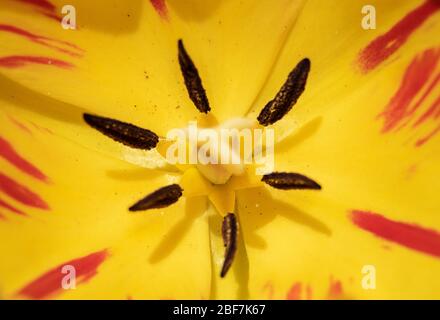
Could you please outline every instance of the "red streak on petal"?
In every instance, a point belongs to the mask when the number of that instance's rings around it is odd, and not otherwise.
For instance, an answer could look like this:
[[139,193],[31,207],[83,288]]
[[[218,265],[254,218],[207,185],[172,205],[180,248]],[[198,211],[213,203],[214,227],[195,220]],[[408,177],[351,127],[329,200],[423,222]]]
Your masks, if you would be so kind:
[[18,1],[30,4],[31,5],[33,5],[45,10],[51,11],[55,11],[56,7],[50,2],[46,0],[18,0]]
[[412,179],[415,174],[417,174],[418,169],[419,165],[417,164],[411,164],[406,171],[405,178],[409,180],[410,179]]
[[388,31],[374,40],[365,48],[361,51],[358,57],[358,64],[363,72],[368,72],[372,70],[388,58],[402,46],[413,32],[423,24],[425,20],[435,13],[440,7],[440,2],[436,0],[426,0],[424,3],[410,12],[404,17]]
[[36,64],[49,65],[62,68],[70,68],[74,66],[71,63],[64,61],[48,57],[30,56],[8,56],[4,57],[0,57],[0,67],[9,68],[16,68],[25,66],[28,64]]
[[76,272],[76,284],[85,283],[97,274],[97,269],[106,259],[109,255],[108,250],[103,250],[61,264],[47,272],[21,289],[18,293],[18,295],[33,299],[46,299],[58,293],[62,290],[62,281],[66,274],[62,273],[62,268],[67,265],[74,267]]
[[0,136],[0,156],[19,169],[25,173],[41,181],[48,182],[47,176],[36,167],[29,162],[16,152],[12,145],[6,140]]
[[155,9],[162,19],[167,20],[168,18],[168,12],[165,0],[150,0],[151,3]]
[[61,22],[62,18],[62,17],[56,14],[56,6],[47,0],[16,0],[30,5],[31,5],[37,8],[40,13],[46,16],[59,22]]
[[[381,132],[385,133],[395,128],[404,120],[409,118],[414,115],[421,103],[416,103],[411,109],[411,104],[415,97],[425,85],[434,71],[440,57],[440,49],[429,49],[414,58],[406,70],[399,88],[390,101],[383,112],[379,116],[384,118],[385,122]],[[429,95],[430,86],[424,96]]]
[[343,292],[342,282],[338,280],[334,280],[331,276],[330,281],[330,283],[328,291],[328,299],[332,300],[340,298]]
[[22,123],[10,115],[8,115],[9,120],[16,126],[20,129],[29,134],[32,135],[32,131],[26,126]]
[[440,126],[439,126],[430,133],[426,136],[418,140],[417,141],[415,145],[417,147],[419,147],[423,145],[429,141],[431,139],[438,133],[440,132]]
[[297,282],[298,283],[293,284],[289,291],[288,291],[286,299],[289,300],[299,300],[301,299],[301,295],[302,287],[301,283]]
[[48,204],[35,193],[28,189],[27,187],[20,184],[8,177],[0,173],[0,191],[1,191],[17,201],[25,205],[41,209],[48,210],[49,208]]
[[[426,121],[430,118],[437,118],[440,110],[440,95],[434,102],[431,106],[417,121],[413,126],[414,128],[420,125]],[[440,80],[440,74],[439,74],[436,80]]]
[[351,219],[354,224],[362,229],[372,233],[377,236],[386,240],[397,243],[405,247],[421,252],[437,257],[440,257],[440,233],[434,230],[425,228],[412,224],[391,220],[379,214],[375,213],[357,210],[353,210],[351,213]]
[[2,207],[10,211],[19,215],[26,216],[26,214],[22,211],[14,207],[1,199],[0,200],[0,207]]
[[30,120],[30,124],[36,129],[44,133],[53,134],[53,131],[45,127],[39,125],[31,121]]
[[[384,111],[378,116],[384,118],[384,125],[381,132],[386,133],[392,130],[399,130],[405,127],[412,122],[412,129],[416,128],[430,120],[437,120],[440,115],[440,96],[424,111],[418,116],[419,112],[423,103],[434,90],[439,87],[440,79],[440,73],[434,74],[440,60],[440,48],[431,48],[416,56],[408,66],[402,80],[399,88],[391,99]],[[422,138],[418,138],[414,146],[419,147],[423,145],[435,136],[440,131],[440,125],[436,125],[431,131]],[[415,99],[420,93],[420,96],[416,102]]]
[[[62,19],[62,17],[54,13],[46,12],[48,13],[44,13],[45,16],[51,19],[61,23]],[[78,25],[76,28],[78,29]]]
[[[439,117],[440,113],[440,95],[436,100],[431,106],[417,121],[414,125],[413,127],[416,127],[431,118],[436,119]],[[416,147],[419,147],[423,145],[431,139],[438,133],[440,132],[440,123],[436,128],[427,135],[416,142]]]
[[26,38],[33,42],[67,54],[73,56],[78,57],[82,55],[80,54],[66,49],[58,46],[52,45],[51,42],[66,46],[82,51],[84,51],[77,46],[69,42],[55,39],[35,34],[20,28],[10,25],[0,24],[0,31],[12,33],[19,36]]

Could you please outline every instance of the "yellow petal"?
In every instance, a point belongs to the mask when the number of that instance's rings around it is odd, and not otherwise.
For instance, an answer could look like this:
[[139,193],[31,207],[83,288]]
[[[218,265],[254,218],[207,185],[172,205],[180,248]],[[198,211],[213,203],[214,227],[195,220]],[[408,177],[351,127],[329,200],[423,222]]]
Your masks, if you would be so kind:
[[[207,203],[205,199],[182,200],[168,208],[133,214],[128,212],[128,207],[152,191],[177,180],[177,176],[133,166],[125,162],[95,153],[43,129],[35,121],[35,126],[24,120],[14,116],[14,121],[4,113],[2,103],[1,122],[1,152],[0,199],[10,207],[0,205],[0,254],[3,258],[0,263],[0,285],[4,298],[83,298],[87,299],[106,298],[118,299],[133,298],[205,298],[209,296],[211,275],[209,245],[208,221],[204,215]],[[61,268],[66,265],[76,266],[77,281],[75,290],[63,290]]]
[[[434,38],[440,31],[440,17],[434,2],[410,1],[398,6],[385,2],[374,2],[379,20],[375,31],[360,28],[362,1],[353,1],[342,6],[310,0],[304,8],[283,51],[271,77],[250,114],[253,118],[275,94],[297,61],[307,56],[311,61],[312,67],[305,91],[288,115],[273,126],[281,140],[275,147],[276,171],[298,172],[311,177],[322,185],[322,191],[275,191],[270,189],[257,197],[252,190],[243,191],[238,197],[239,208],[250,267],[250,290],[252,298],[354,298],[438,298],[440,262],[438,253],[440,221],[436,212],[440,209],[435,192],[440,186],[438,181],[433,178],[438,170],[440,140],[436,135],[423,145],[416,143],[438,126],[438,119],[431,117],[420,126],[413,125],[436,103],[440,87],[434,87],[409,121],[406,117],[393,130],[385,131],[386,119],[383,113],[397,100],[403,110],[406,95],[422,80],[421,87],[403,115],[424,95],[439,73],[440,64],[432,64],[438,44]],[[418,18],[411,16],[412,22],[421,20],[414,30],[409,31],[394,52],[380,63],[365,72],[359,64],[359,55],[366,46],[379,36],[385,34],[408,14],[415,11]],[[364,266],[373,266],[376,271],[376,290],[362,287]],[[369,218],[360,223],[355,220],[352,211]],[[404,89],[400,89],[408,72],[412,77]],[[260,205],[256,208],[248,204],[253,201]],[[430,76],[426,81],[416,74]],[[316,19],[316,12],[320,12],[322,18]]]
[[[81,273],[81,287],[60,297],[96,297],[104,287],[109,297],[189,297],[238,298],[437,298],[440,286],[438,251],[439,209],[436,192],[440,186],[435,178],[439,161],[437,108],[438,88],[436,84],[439,23],[436,1],[408,1],[397,6],[390,2],[374,2],[378,15],[378,29],[366,31],[360,28],[362,0],[343,5],[315,0],[308,1],[295,24],[295,18],[303,2],[274,1],[191,1],[191,6],[169,0],[167,10],[157,14],[148,2],[132,2],[122,5],[116,1],[101,11],[103,2],[73,1],[83,19],[68,41],[85,50],[77,57],[39,43],[32,43],[32,59],[23,59],[29,52],[29,40],[4,27],[1,32],[3,65],[1,83],[10,89],[2,97],[3,120],[11,131],[7,138],[17,150],[26,150],[53,184],[63,188],[53,188],[44,181],[34,181],[39,172],[28,168],[25,177],[15,178],[17,168],[4,156],[6,174],[26,186],[24,193],[30,199],[18,201],[23,194],[11,193],[10,180],[2,178],[3,217],[18,223],[17,227],[4,227],[1,251],[12,260],[0,263],[2,293],[12,297],[32,281],[66,261],[77,263],[96,259],[98,274],[88,280],[89,273]],[[292,111],[274,126],[280,141],[276,147],[276,170],[298,172],[313,178],[323,186],[323,191],[283,191],[259,188],[240,191],[236,198],[228,187],[218,187],[208,195],[213,204],[206,213],[206,198],[194,197],[148,215],[125,215],[126,206],[158,187],[178,180],[177,174],[147,173],[148,185],[139,180],[145,171],[132,172],[129,165],[86,150],[64,138],[121,158],[122,153],[105,138],[90,133],[81,121],[82,111],[97,113],[140,125],[163,135],[170,128],[183,127],[198,114],[187,95],[176,60],[176,41],[182,37],[201,74],[215,117],[221,122],[250,110],[249,117],[255,119],[262,108],[277,92],[289,72],[300,59],[308,57],[313,63],[305,91]],[[66,39],[59,25],[38,9],[13,1],[5,1],[0,16],[6,25],[15,24],[54,39]],[[220,233],[221,217],[217,212],[224,214],[233,210],[239,214],[242,238],[232,270],[224,280],[218,278],[224,252]],[[387,126],[389,113],[408,72],[423,88],[413,100],[421,99],[429,86],[433,88],[411,117],[406,117],[390,130]],[[364,63],[362,54],[370,43],[393,28],[409,11],[414,28],[385,43],[386,55],[382,60]],[[363,285],[365,266],[373,266],[377,276],[377,289],[367,291]],[[49,129],[55,135],[31,144],[23,135]],[[33,220],[44,209],[49,213],[60,212],[57,219],[41,218],[44,224],[36,225]],[[145,166],[166,168],[160,157],[153,157]],[[129,155],[132,163],[143,162],[145,155]],[[244,177],[236,186],[252,184],[254,180]],[[18,234],[23,236],[10,247],[7,241]],[[196,196],[201,193],[203,182],[195,183]],[[209,269],[208,235],[210,240],[212,273]],[[21,212],[31,216],[21,226]],[[113,176],[103,172],[116,169],[123,171]],[[31,264],[23,268],[25,256],[30,256]],[[36,126],[28,127],[35,115]],[[63,240],[70,249],[61,250]],[[28,253],[16,257],[17,250]],[[414,78],[413,69],[422,71]],[[288,34],[286,45],[278,54]]]
[[[47,16],[48,12],[26,3],[10,0],[2,2],[0,17],[4,25],[15,27],[43,38],[38,41],[3,29],[0,33],[1,41],[7,45],[1,49],[1,57],[26,56],[50,57],[53,63],[34,63],[28,61],[20,66],[2,65],[0,72],[9,78],[44,95],[81,108],[85,110],[143,126],[163,135],[171,127],[182,127],[198,113],[187,94],[177,60],[177,39],[183,39],[188,51],[198,68],[212,106],[212,111],[220,120],[242,114],[247,110],[262,86],[303,1],[258,1],[193,1],[183,4],[178,1],[167,1],[167,18],[163,19],[148,1],[133,1],[123,4],[119,1],[88,1],[78,0],[70,2],[76,9],[78,25],[78,30],[64,30],[57,21]],[[58,14],[65,2],[53,1],[55,8],[51,15]],[[73,56],[57,49],[59,47],[79,54]],[[38,113],[40,106],[34,106],[33,110]],[[59,42],[68,40],[69,44]]]
[[184,196],[189,197],[197,196],[208,195],[211,189],[211,185],[200,173],[197,169],[192,168],[185,171],[179,184],[183,188],[184,192]]

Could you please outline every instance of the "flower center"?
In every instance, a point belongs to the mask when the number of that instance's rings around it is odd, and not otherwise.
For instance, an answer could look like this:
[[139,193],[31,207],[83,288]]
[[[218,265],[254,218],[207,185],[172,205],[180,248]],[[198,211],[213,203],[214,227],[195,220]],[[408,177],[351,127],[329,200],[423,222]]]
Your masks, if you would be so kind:
[[250,164],[252,161],[253,150],[259,146],[260,141],[254,141],[254,130],[262,130],[257,128],[258,123],[254,120],[245,118],[233,118],[214,128],[205,128],[201,130],[198,141],[194,143],[197,147],[192,150],[196,152],[200,161],[196,166],[200,173],[207,179],[214,184],[226,184],[232,176],[238,176],[243,175],[246,164]]
[[[214,121],[207,121],[204,117],[198,122],[194,121],[190,122],[188,126],[182,129],[174,129],[168,132],[166,137],[169,142],[165,152],[165,157],[169,163],[177,165],[194,165],[203,176],[212,183],[218,185],[226,184],[232,176],[240,176],[244,174],[246,165],[257,164],[263,164],[263,160],[267,160],[267,156],[263,157],[263,146],[270,145],[269,140],[273,140],[273,133],[259,125],[256,120],[245,118],[233,118],[219,125]],[[264,151],[266,155],[273,152]]]

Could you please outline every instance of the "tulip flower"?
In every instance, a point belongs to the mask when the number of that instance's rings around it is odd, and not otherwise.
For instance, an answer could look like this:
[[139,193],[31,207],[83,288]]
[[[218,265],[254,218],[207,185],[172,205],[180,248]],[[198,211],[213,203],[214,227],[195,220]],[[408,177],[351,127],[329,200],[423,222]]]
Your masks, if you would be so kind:
[[[9,299],[440,299],[440,205],[438,200],[440,159],[440,1],[432,0],[389,1],[251,0],[141,0],[119,1],[3,0],[0,7],[0,298]],[[166,137],[169,130],[187,127],[192,120],[202,125],[204,132],[213,133],[223,128],[274,130],[274,170],[258,176],[253,165],[207,164],[173,164],[165,156],[171,142]],[[229,150],[229,145],[220,143],[219,155]]]

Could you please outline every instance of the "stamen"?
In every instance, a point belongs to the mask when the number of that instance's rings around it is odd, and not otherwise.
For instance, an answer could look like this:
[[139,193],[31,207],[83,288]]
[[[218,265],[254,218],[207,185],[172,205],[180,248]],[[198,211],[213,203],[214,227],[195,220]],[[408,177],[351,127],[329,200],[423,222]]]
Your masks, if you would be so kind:
[[220,276],[223,278],[227,273],[231,266],[237,249],[237,244],[238,226],[236,218],[233,213],[229,213],[226,217],[225,215],[222,225],[222,235],[225,248],[226,246],[224,262],[222,267]]
[[299,62],[295,68],[290,73],[286,81],[273,100],[269,101],[260,113],[257,119],[261,125],[266,126],[272,124],[281,119],[287,114],[296,103],[298,99],[304,91],[311,63],[309,59],[305,58]]
[[309,189],[320,190],[321,186],[313,180],[303,175],[296,173],[275,172],[273,173],[267,174],[263,176],[262,181],[271,186],[277,189],[287,190],[296,189]]
[[207,113],[211,110],[209,104],[206,94],[205,90],[203,87],[202,82],[197,69],[194,64],[184,47],[182,40],[178,40],[178,57],[181,70],[188,93],[190,98],[193,102],[198,110],[203,113]]
[[87,114],[83,115],[85,122],[98,131],[116,141],[128,146],[139,149],[148,150],[155,148],[160,138],[152,131],[135,126],[131,124],[108,118]]
[[129,211],[139,211],[152,209],[163,208],[171,205],[178,201],[178,200],[182,195],[183,190],[180,186],[176,184],[171,184],[173,185],[166,186],[159,189],[148,195],[144,198],[129,208]]

